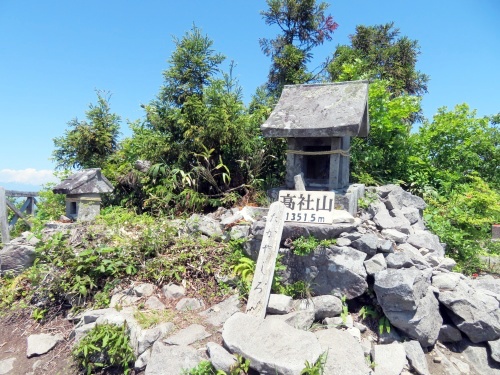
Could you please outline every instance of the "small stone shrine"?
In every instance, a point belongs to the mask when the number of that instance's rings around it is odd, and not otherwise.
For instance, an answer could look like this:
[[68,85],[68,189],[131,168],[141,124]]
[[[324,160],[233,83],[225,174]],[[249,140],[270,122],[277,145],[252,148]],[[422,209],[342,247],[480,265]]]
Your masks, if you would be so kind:
[[102,174],[100,168],[93,168],[84,170],[76,173],[67,178],[52,189],[55,194],[66,194],[66,216],[72,220],[87,221],[94,219],[100,213],[101,193],[109,193],[113,191],[113,186]]
[[271,137],[288,138],[286,188],[294,188],[294,176],[303,172],[307,190],[330,190],[346,188],[349,184],[349,157],[350,141],[353,136],[366,137],[369,132],[368,107],[368,81],[353,81],[340,83],[322,84],[290,85],[284,87],[282,94],[275,108],[268,119],[261,127],[264,137]]

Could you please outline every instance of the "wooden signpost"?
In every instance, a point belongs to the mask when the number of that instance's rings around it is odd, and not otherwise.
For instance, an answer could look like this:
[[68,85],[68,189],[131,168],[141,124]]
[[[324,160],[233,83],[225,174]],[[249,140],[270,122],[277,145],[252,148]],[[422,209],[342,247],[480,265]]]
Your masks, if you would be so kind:
[[274,202],[270,207],[268,214],[262,242],[250,291],[246,309],[246,313],[263,319],[266,315],[266,311],[270,295],[276,260],[283,230],[286,206],[281,202]]

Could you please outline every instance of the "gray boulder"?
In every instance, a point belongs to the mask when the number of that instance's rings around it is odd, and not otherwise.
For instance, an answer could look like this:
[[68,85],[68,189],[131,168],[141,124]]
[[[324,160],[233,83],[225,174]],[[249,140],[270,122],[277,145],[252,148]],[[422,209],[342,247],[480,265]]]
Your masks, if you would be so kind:
[[403,252],[396,252],[388,255],[385,259],[388,268],[400,269],[401,268],[410,268],[415,266],[411,258],[407,253]]
[[220,238],[224,234],[218,221],[210,217],[196,214],[193,214],[190,218],[186,220],[186,224],[187,228],[190,233],[196,233],[198,232],[207,236],[210,237]]
[[467,335],[473,343],[477,343],[496,340],[500,338],[500,312],[498,300],[472,287],[463,275],[456,273],[441,273],[434,276],[432,280],[433,286],[439,289],[438,299],[440,303],[447,308],[448,314],[457,328]]
[[489,341],[488,343],[489,349],[490,347],[491,358],[495,361],[499,363],[500,363],[500,339],[493,341]]
[[315,315],[314,310],[305,309],[305,310],[294,311],[290,313],[282,315],[268,315],[265,319],[272,320],[278,320],[284,322],[295,329],[302,330],[306,331],[310,329],[315,319]]
[[173,335],[165,339],[164,342],[171,345],[187,346],[211,336],[211,334],[207,332],[204,326],[197,324],[193,324],[180,330]]
[[235,356],[230,353],[225,349],[221,346],[213,342],[209,342],[206,346],[208,355],[212,364],[216,370],[220,370],[226,373],[230,373],[231,369],[237,362]]
[[300,236],[307,237],[312,236],[320,240],[336,238],[342,233],[353,231],[360,223],[360,219],[356,219],[353,223],[320,224],[315,224],[313,225],[305,223],[285,222],[283,230],[282,238],[296,238]]
[[380,232],[385,238],[395,242],[398,243],[402,243],[406,240],[408,236],[407,234],[395,229],[384,229]]
[[139,330],[138,329],[136,341],[136,344],[132,343],[135,347],[134,350],[139,356],[143,353],[148,349],[159,339],[160,339],[174,329],[174,324],[170,322],[166,322],[149,329]]
[[151,355],[147,363],[145,375],[167,375],[180,374],[197,366],[203,359],[199,354],[197,350],[189,346],[168,345],[160,341],[156,341],[152,348]]
[[252,316],[241,313],[236,313],[229,318],[224,325],[222,335],[225,345],[230,352],[239,354],[249,360],[251,368],[263,374],[267,374],[299,375],[307,361],[314,364],[322,352],[321,346],[313,333],[295,329],[283,322],[275,319],[268,319],[262,320]]
[[368,260],[364,261],[364,265],[368,275],[373,275],[378,272],[387,269],[387,264],[385,259],[382,253],[379,253],[374,256]]
[[444,257],[445,253],[444,249],[440,242],[438,237],[430,232],[425,230],[416,230],[414,234],[413,234],[408,237],[406,242],[412,245],[418,249],[423,248],[429,249],[431,252],[435,253],[436,256],[440,257]]
[[176,305],[176,310],[183,311],[194,311],[199,310],[204,308],[204,304],[202,300],[194,298],[182,298]]
[[30,335],[27,339],[27,357],[30,358],[34,356],[42,355],[48,352],[53,349],[56,345],[64,339],[62,335],[58,334],[54,335],[41,333],[43,334]]
[[439,304],[432,291],[430,284],[430,276],[415,268],[408,269],[389,269],[375,273],[374,289],[377,299],[390,323],[404,332],[409,336],[419,341],[422,346],[432,346],[436,342],[442,323],[442,318],[439,312]]
[[332,295],[324,295],[312,297],[312,303],[314,307],[315,319],[316,321],[320,321],[326,318],[337,316],[341,314],[342,310],[342,303],[340,299]]
[[290,313],[291,309],[292,309],[293,301],[292,297],[280,294],[271,294],[269,300],[267,308],[267,313],[272,314],[285,314]]
[[387,345],[374,345],[372,352],[372,358],[376,365],[374,373],[384,375],[400,375],[407,363],[405,347],[399,343],[395,342]]
[[461,333],[458,329],[451,325],[447,324],[443,324],[440,330],[440,332],[438,338],[439,341],[444,343],[457,342],[461,341],[463,337]]
[[184,297],[186,292],[184,287],[179,285],[173,284],[163,285],[162,290],[163,293],[166,299],[176,299]]
[[419,210],[424,210],[427,206],[424,200],[421,198],[403,190],[400,186],[399,188],[394,189],[388,194],[386,198],[385,203],[388,209],[391,210],[397,209],[400,210],[404,207],[413,207]]
[[283,280],[287,283],[292,283],[300,280],[304,280],[310,283],[312,292],[317,295],[326,295],[331,294],[339,296],[346,295],[349,300],[359,296],[365,292],[368,286],[366,280],[367,275],[363,263],[367,255],[360,251],[347,247],[330,246],[330,247],[320,247],[313,252],[305,256],[297,256],[289,252],[285,253],[282,259],[282,263],[288,268],[282,274]]
[[0,277],[8,272],[15,274],[21,273],[23,270],[32,266],[36,257],[35,248],[36,247],[28,245],[12,244],[6,244],[0,251]]
[[16,360],[16,358],[15,357],[11,357],[1,360],[0,361],[0,375],[9,374],[14,367],[14,363]]
[[401,207],[401,212],[405,217],[412,225],[418,222],[421,218],[420,211],[418,208],[414,207]]
[[393,229],[397,227],[398,227],[398,225],[387,209],[384,207],[380,207],[379,205],[378,210],[378,212],[374,215],[373,220],[377,227],[382,230],[387,229]]
[[241,311],[240,302],[237,294],[232,296],[202,312],[198,314],[203,317],[207,323],[217,327],[222,326],[229,317],[235,313]]
[[326,354],[326,361],[324,369],[324,374],[333,375],[366,375],[370,374],[370,369],[366,362],[363,349],[359,342],[350,334],[346,331],[339,330],[335,328],[317,331],[315,333],[322,348],[322,352]]
[[470,365],[474,371],[478,374],[496,375],[500,375],[500,364],[492,359],[488,354],[487,346],[485,343],[477,344],[472,344],[469,340],[465,339],[459,343],[455,344],[454,350],[460,353],[464,358]]
[[354,248],[367,254],[368,257],[371,257],[376,254],[379,238],[374,234],[369,233],[363,235],[358,239],[352,242],[351,245]]
[[428,367],[426,358],[421,346],[417,341],[408,341],[403,343],[404,348],[406,353],[406,356],[411,366],[416,373],[420,375],[430,375]]

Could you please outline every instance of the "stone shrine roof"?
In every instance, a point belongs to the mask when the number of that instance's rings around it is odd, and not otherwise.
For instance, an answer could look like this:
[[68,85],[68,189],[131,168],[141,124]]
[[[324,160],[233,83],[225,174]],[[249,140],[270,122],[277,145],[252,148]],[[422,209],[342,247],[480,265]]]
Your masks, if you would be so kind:
[[107,178],[101,174],[101,168],[91,168],[93,169],[88,169],[75,173],[64,180],[52,189],[54,193],[59,194],[95,194],[112,192],[114,188]]
[[322,84],[289,85],[285,86],[278,102],[267,121],[260,127],[265,137],[326,137],[355,136],[366,137],[369,131],[368,108],[368,81],[351,81],[338,83]]

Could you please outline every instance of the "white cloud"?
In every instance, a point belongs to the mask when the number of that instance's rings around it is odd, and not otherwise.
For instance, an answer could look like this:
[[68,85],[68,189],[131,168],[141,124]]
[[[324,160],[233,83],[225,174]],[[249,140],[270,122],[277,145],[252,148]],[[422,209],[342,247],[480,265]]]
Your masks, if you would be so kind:
[[31,168],[21,170],[5,169],[0,169],[0,182],[9,183],[17,183],[31,185],[41,185],[45,184],[49,182],[59,182],[58,178],[53,175],[54,171],[50,170],[38,170]]

